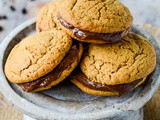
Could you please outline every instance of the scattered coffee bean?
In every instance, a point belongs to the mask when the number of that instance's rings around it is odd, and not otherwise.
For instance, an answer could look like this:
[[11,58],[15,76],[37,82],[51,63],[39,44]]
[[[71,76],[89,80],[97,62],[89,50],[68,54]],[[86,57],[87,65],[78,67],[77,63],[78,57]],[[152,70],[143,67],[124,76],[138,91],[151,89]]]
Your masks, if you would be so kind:
[[3,19],[7,19],[7,15],[6,17],[4,14]]
[[22,10],[22,14],[25,14],[23,15],[27,14],[27,11],[24,7]]
[[3,30],[3,27],[1,25],[0,27],[0,32],[4,31]]
[[3,15],[5,16],[0,16],[0,20],[6,20],[7,18],[7,16]]
[[14,11],[16,10],[14,6],[10,6],[10,8],[13,12]]

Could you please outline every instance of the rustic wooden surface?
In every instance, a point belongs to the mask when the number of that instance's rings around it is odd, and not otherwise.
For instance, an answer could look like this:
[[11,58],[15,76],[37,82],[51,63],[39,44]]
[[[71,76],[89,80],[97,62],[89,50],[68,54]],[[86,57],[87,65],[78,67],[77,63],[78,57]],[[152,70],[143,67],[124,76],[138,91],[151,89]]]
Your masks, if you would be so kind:
[[0,92],[0,120],[22,120],[23,115],[22,114],[22,113],[12,106],[11,105],[11,104],[7,102],[4,98]]
[[[29,19],[36,16],[36,15],[39,10],[44,4],[54,0],[0,0],[0,43],[5,37],[8,33],[9,33],[16,27],[28,19]],[[156,27],[153,27],[152,25],[160,27],[160,10],[159,5],[160,7],[160,1],[158,0],[141,0],[137,1],[119,0],[121,1],[129,7],[134,17],[134,22],[137,23],[146,22],[151,24],[145,24],[145,28],[151,33],[152,33],[159,43],[160,45],[160,29]],[[144,116],[145,120],[160,120],[160,86],[159,88],[152,99],[148,103],[145,107],[144,112]],[[3,97],[0,92],[0,120],[22,120],[22,113],[17,110],[8,103]]]
[[[158,89],[152,98],[144,107],[144,120],[160,120],[160,85]],[[156,39],[160,46],[160,28],[156,27],[151,26],[153,25],[148,24],[144,24],[144,26],[148,32],[150,32]]]

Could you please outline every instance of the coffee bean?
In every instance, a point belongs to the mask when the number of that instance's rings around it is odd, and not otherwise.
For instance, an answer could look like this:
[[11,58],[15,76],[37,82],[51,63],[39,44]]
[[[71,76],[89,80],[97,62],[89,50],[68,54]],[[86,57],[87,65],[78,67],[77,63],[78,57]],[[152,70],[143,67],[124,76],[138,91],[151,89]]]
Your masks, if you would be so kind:
[[15,7],[14,6],[10,6],[10,8],[12,11],[16,11]]
[[3,30],[3,27],[1,25],[0,27],[0,32],[4,31]]
[[22,10],[22,14],[25,14],[23,15],[27,14],[27,11],[24,7]]

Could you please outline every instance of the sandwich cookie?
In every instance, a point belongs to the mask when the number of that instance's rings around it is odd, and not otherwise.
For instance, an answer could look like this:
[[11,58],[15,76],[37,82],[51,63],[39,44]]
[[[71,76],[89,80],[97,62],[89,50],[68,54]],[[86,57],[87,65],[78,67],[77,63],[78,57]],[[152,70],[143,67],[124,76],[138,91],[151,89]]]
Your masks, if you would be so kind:
[[36,28],[37,32],[48,31],[52,29],[60,29],[59,25],[60,23],[58,20],[56,15],[58,14],[58,6],[62,5],[61,4],[61,0],[56,0],[58,1],[55,1],[51,3],[49,3],[42,8],[39,12],[37,16]]
[[38,33],[28,37],[23,40],[13,48],[9,55],[5,64],[5,72],[7,79],[13,83],[17,83],[23,90],[27,92],[40,91],[42,90],[51,88],[51,87],[56,85],[66,78],[73,70],[77,65],[81,57],[83,51],[83,47],[81,43],[72,43],[72,40],[70,36],[61,30],[57,30],[53,29],[55,30]]
[[61,24],[62,29],[63,29],[71,36],[77,40],[84,42],[91,43],[101,44],[104,43],[110,43],[119,41],[124,35],[128,33],[131,27],[133,20],[133,18],[128,8],[123,5],[123,4],[116,0],[65,0],[63,5],[59,8],[59,13],[57,17]]
[[136,34],[129,34],[122,38],[121,42],[114,43],[110,44],[100,45],[91,44],[88,49],[88,51],[85,56],[80,65],[81,71],[78,71],[76,75],[74,77],[73,76],[71,81],[83,91],[90,94],[94,95],[105,96],[117,95],[121,95],[131,90],[132,90],[143,83],[146,79],[153,71],[155,67],[156,63],[156,56],[155,51],[152,45],[144,38]]

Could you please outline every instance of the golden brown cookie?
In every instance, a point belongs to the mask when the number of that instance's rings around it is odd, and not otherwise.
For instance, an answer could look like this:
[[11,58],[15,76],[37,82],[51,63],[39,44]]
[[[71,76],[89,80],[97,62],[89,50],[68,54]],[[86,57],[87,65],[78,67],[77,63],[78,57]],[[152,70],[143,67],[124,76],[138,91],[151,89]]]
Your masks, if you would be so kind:
[[66,30],[66,32],[74,38],[83,42],[94,43],[107,43],[119,41],[125,34],[127,34],[130,29],[131,25],[133,21],[133,18],[128,8],[123,5],[123,4],[116,0],[98,0],[94,1],[90,0],[65,0],[63,5],[60,7],[59,11],[58,18],[61,23],[62,27],[62,29]]
[[78,43],[74,44],[74,42],[71,48],[67,54],[64,58],[54,70],[53,70],[45,76],[34,81],[26,83],[19,84],[20,87],[25,91],[30,92],[34,92],[43,90],[51,88],[51,87],[56,85],[62,81],[71,74],[71,73],[75,68],[79,62],[83,52],[83,47],[82,43]]
[[61,1],[63,0],[57,0],[51,3],[49,3],[42,8],[39,12],[37,17],[36,28],[37,32],[46,31],[53,29],[60,29],[59,24],[60,24],[57,18],[58,10],[58,6],[62,5],[61,4]]
[[39,33],[28,37],[23,40],[13,48],[7,59],[5,66],[5,73],[7,77],[11,82],[18,83],[30,82],[43,76],[52,71],[61,61],[67,53],[69,50],[72,44],[72,39],[65,33],[61,31],[54,30],[52,31]]
[[[88,49],[88,51],[81,63],[80,68],[83,71],[73,77],[72,82],[77,85],[81,89],[86,92],[92,94],[92,92],[88,90],[96,91],[98,92],[94,94],[96,95],[110,95],[114,93],[118,93],[120,95],[124,93],[125,91],[129,91],[135,88],[139,85],[143,83],[148,75],[150,75],[153,71],[155,67],[156,63],[156,56],[155,51],[152,45],[146,39],[139,35],[135,34],[129,34],[124,37],[123,37],[121,41],[116,43],[101,45],[91,44]],[[82,83],[84,87],[86,88],[82,88]],[[111,92],[109,93],[104,93],[106,92]],[[100,92],[97,91],[102,91]]]
[[52,29],[54,30],[42,32],[28,37],[23,40],[13,48],[7,59],[5,66],[5,73],[9,81],[16,83],[25,91],[28,92],[39,91],[51,88],[51,87],[56,85],[66,78],[72,72],[79,62],[82,55],[83,50],[83,46],[82,43],[76,42],[71,43],[73,42],[70,36],[61,30],[60,30]]

